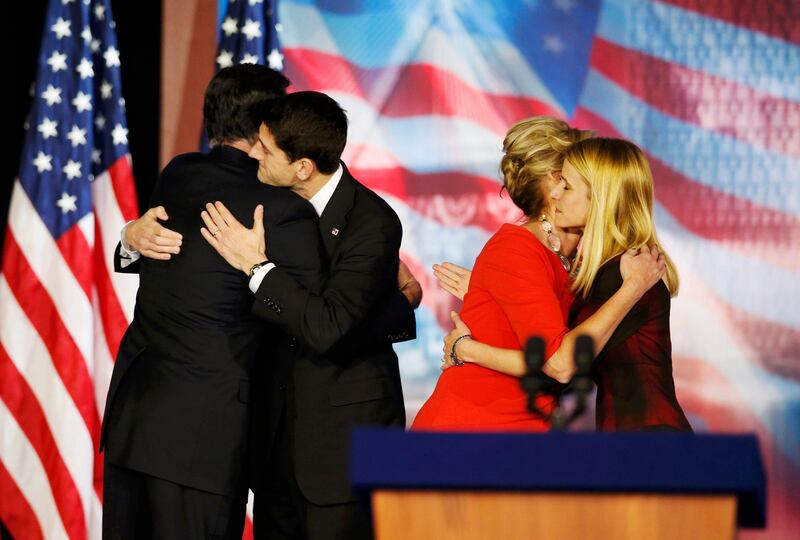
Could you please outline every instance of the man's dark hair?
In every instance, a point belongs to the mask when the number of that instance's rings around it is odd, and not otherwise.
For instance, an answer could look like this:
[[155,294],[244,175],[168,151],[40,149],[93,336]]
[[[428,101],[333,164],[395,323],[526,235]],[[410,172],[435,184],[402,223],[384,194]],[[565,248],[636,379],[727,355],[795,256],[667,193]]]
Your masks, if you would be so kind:
[[209,141],[217,144],[238,139],[253,140],[261,123],[252,116],[252,107],[257,103],[285,95],[290,82],[284,75],[263,65],[251,64],[240,64],[222,69],[213,77],[206,89],[203,109],[205,130]]
[[257,115],[260,121],[265,124],[274,138],[277,145],[287,156],[291,163],[301,158],[308,158],[315,162],[317,169],[324,174],[330,174],[336,171],[347,139],[347,118],[345,112],[334,99],[323,93],[310,91],[304,91],[289,94],[266,103],[260,108]]

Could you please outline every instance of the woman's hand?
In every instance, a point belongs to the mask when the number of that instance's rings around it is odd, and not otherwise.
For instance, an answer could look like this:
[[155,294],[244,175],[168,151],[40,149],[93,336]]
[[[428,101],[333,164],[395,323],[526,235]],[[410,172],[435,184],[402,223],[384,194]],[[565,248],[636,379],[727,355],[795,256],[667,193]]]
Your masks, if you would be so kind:
[[623,281],[623,284],[635,287],[636,292],[641,296],[662,279],[666,268],[666,263],[664,255],[660,252],[656,246],[638,248],[631,249],[622,255],[620,262],[620,270]]
[[443,262],[441,265],[437,264],[433,264],[433,272],[441,287],[462,301],[468,289],[471,275],[471,271],[467,269],[450,262]]
[[[451,311],[450,316],[455,328],[444,337],[442,364],[441,368],[442,372],[451,367],[456,365],[451,358],[451,353],[453,345],[459,337],[471,334],[470,330],[460,317],[455,311]],[[458,342],[456,349],[456,355],[463,361],[467,361],[463,356],[459,356],[458,353],[467,338]]]

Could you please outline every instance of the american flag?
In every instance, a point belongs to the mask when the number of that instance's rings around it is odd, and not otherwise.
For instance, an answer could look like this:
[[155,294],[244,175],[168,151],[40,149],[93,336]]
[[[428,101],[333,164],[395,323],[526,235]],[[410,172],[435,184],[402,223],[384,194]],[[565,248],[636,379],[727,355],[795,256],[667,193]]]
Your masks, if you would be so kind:
[[97,453],[101,415],[119,341],[131,318],[137,279],[113,273],[112,256],[123,223],[138,216],[127,138],[127,130],[120,81],[120,59],[109,0],[49,0],[18,177],[14,183],[0,273],[0,519],[15,538],[100,538],[103,458]]
[[274,30],[277,24],[276,15],[269,1],[259,0],[218,0],[219,27],[217,36],[218,48],[216,62],[219,69],[242,63],[266,64],[277,70],[283,70],[283,57],[278,47],[276,34]]
[[403,257],[422,280],[426,295],[418,315],[418,340],[398,346],[409,417],[414,415],[436,381],[443,328],[450,328],[448,313],[455,303],[434,284],[429,268],[446,259],[471,268],[478,251],[502,222],[518,220],[520,214],[500,192],[498,167],[503,136],[513,122],[537,114],[555,115],[579,127],[633,140],[647,152],[656,178],[656,217],[661,239],[681,270],[682,288],[672,307],[673,358],[678,395],[697,432],[757,432],[769,476],[769,527],[766,533],[746,533],[743,537],[789,538],[800,529],[800,515],[796,511],[800,481],[800,249],[800,6],[796,0],[408,0],[280,0],[277,7],[285,72],[297,88],[329,92],[349,111],[350,131],[344,158],[354,175],[388,199],[404,223]]

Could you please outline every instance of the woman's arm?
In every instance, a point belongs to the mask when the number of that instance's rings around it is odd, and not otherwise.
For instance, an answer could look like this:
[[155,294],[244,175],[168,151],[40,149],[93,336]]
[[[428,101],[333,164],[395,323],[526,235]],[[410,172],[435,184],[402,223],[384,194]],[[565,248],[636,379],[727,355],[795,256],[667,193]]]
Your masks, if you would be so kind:
[[[650,251],[645,248],[635,254],[631,252],[624,254],[621,263],[623,283],[619,290],[590,317],[578,326],[565,334],[558,349],[548,359],[543,368],[545,374],[563,383],[569,382],[575,370],[573,358],[576,337],[587,334],[594,340],[596,352],[602,350],[623,318],[645,293],[662,278],[665,265],[663,257],[654,246]],[[473,340],[463,339],[458,342],[456,353],[460,360],[477,364],[500,372],[519,377],[523,376],[527,371],[522,351],[496,348]],[[454,312],[453,317],[456,327],[445,339],[443,370],[453,365],[450,356],[453,344],[458,337],[469,333],[469,330]]]

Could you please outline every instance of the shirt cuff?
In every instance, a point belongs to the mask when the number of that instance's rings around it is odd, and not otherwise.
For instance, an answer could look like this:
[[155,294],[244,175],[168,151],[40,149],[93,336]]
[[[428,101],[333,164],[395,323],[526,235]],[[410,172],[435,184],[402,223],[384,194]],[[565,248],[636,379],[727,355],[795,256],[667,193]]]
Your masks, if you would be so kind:
[[126,223],[123,227],[120,232],[120,244],[121,242],[120,256],[129,258],[135,256],[134,260],[139,258],[139,252],[133,249],[126,243],[125,238],[125,232],[127,228],[134,220],[133,220]]
[[137,261],[140,257],[140,253],[130,248],[126,243],[124,239],[124,234],[127,227],[133,221],[129,221],[120,231],[120,248],[119,252],[120,260],[120,268],[124,269],[131,264]]
[[260,286],[264,278],[270,270],[271,270],[277,266],[271,262],[257,269],[253,276],[250,278],[249,285],[250,290],[255,294]]

